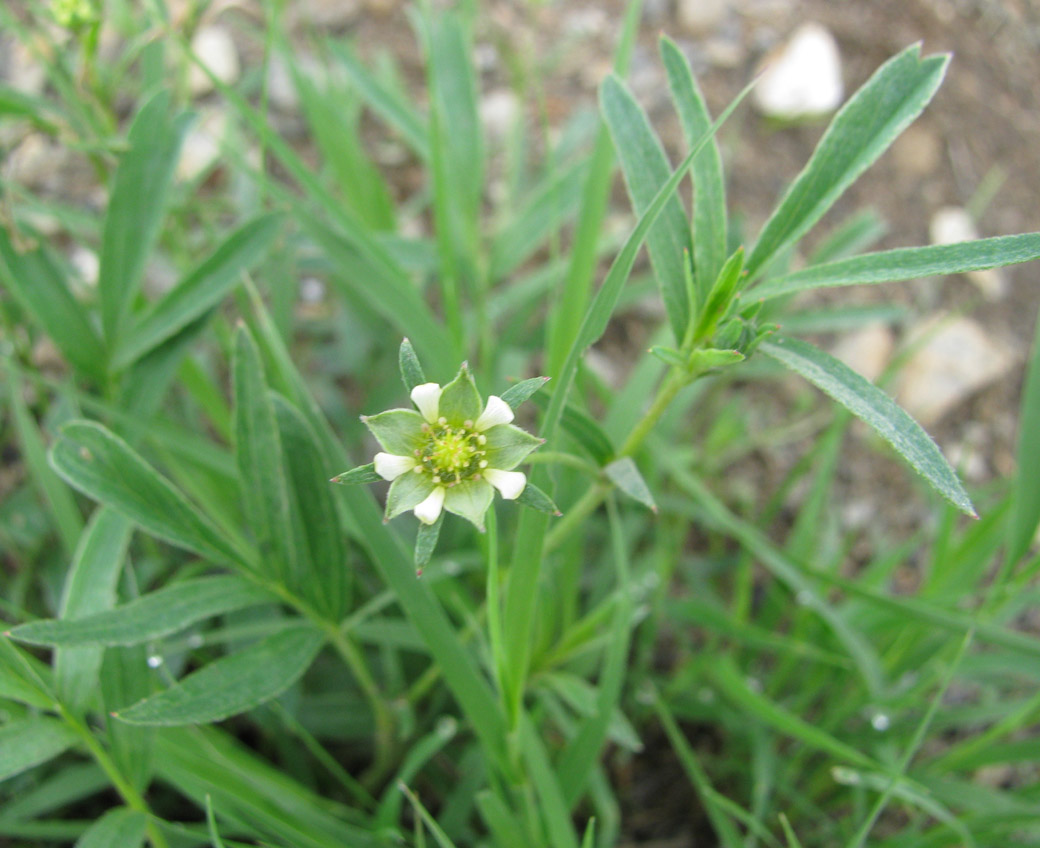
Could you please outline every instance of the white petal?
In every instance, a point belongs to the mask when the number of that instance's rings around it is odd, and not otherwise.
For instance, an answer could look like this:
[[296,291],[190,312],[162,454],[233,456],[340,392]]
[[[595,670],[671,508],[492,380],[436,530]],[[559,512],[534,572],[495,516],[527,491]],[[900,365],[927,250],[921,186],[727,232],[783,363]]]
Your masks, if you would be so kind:
[[428,422],[433,423],[437,421],[439,413],[439,400],[442,389],[437,383],[424,383],[414,387],[411,392],[411,398],[422,415]]
[[486,468],[482,472],[485,479],[500,492],[503,498],[511,500],[519,497],[526,485],[526,477],[524,473],[515,471],[507,471],[491,468]]
[[445,497],[446,489],[442,486],[436,486],[427,498],[414,508],[414,513],[419,520],[428,525],[433,524],[437,520],[441,513]]
[[493,395],[488,397],[486,405],[484,410],[473,425],[477,431],[482,431],[496,425],[510,423],[514,418],[514,413],[510,406],[499,397]]
[[385,480],[392,481],[402,474],[414,468],[418,462],[415,458],[407,456],[401,456],[380,452],[374,455],[374,470]]

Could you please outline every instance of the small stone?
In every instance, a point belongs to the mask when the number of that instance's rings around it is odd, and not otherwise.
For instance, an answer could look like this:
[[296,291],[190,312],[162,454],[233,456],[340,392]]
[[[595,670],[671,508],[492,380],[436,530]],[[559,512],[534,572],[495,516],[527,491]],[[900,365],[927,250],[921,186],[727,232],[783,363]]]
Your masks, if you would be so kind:
[[3,53],[7,54],[7,59],[0,68],[10,85],[18,91],[31,96],[38,96],[42,94],[46,85],[46,69],[43,63],[39,61],[27,45],[15,39],[11,44],[0,43]]
[[[227,29],[218,25],[210,25],[199,28],[192,40],[191,48],[202,64],[207,67],[218,80],[225,84],[232,84],[238,79],[240,72],[240,64],[238,54],[233,40]],[[189,87],[192,95],[198,97],[213,91],[214,86],[209,76],[193,62],[189,74]]]
[[914,339],[924,339],[923,343],[909,359],[901,375],[897,396],[900,403],[924,426],[932,425],[973,393],[1008,373],[1016,362],[1011,352],[991,340],[979,324],[964,317],[948,320],[943,316],[934,316],[915,329],[907,343],[912,344]]
[[512,90],[503,88],[492,91],[482,98],[480,105],[480,115],[484,129],[490,139],[503,140],[511,130],[520,114],[521,105],[517,96]]
[[762,75],[752,93],[755,104],[764,115],[783,120],[791,120],[830,112],[842,102],[843,84],[838,46],[832,34],[819,23],[805,23],[796,30],[785,45],[766,58]]
[[[936,212],[929,224],[931,242],[936,245],[951,244],[979,239],[979,235],[972,218],[964,208],[951,206],[942,208]],[[966,276],[979,290],[987,300],[994,301],[1002,299],[1007,293],[1007,281],[1000,269],[994,268],[967,272]]]
[[70,262],[78,273],[84,285],[90,288],[95,288],[98,282],[100,266],[98,254],[84,246],[75,246],[70,255]]
[[192,181],[200,177],[219,160],[222,145],[227,129],[227,114],[222,110],[212,109],[206,111],[201,118],[189,131],[184,140],[176,170],[176,176],[183,181]]
[[889,327],[881,323],[872,323],[842,337],[834,346],[831,353],[850,368],[874,383],[882,373],[890,358],[894,345],[894,337]]
[[923,127],[913,125],[903,132],[893,145],[892,152],[896,168],[907,177],[922,177],[932,173],[939,163],[942,150],[941,139]]
[[676,11],[677,22],[686,32],[692,35],[702,35],[713,31],[724,19],[730,7],[729,0],[678,0]]

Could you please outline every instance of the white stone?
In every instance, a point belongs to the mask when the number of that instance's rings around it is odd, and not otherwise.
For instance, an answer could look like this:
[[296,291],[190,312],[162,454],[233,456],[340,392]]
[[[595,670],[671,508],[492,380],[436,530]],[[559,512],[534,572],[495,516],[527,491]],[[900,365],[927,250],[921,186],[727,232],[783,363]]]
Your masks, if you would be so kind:
[[84,246],[76,246],[72,251],[69,258],[72,265],[77,271],[85,285],[90,288],[96,287],[99,278],[100,262],[98,254]]
[[873,323],[843,336],[834,346],[830,353],[846,365],[872,382],[876,381],[888,363],[894,346],[893,334],[889,327],[881,323]]
[[[208,25],[200,28],[195,34],[191,43],[191,49],[202,63],[206,66],[219,81],[225,84],[232,84],[238,79],[240,72],[240,63],[238,53],[233,40],[228,30],[220,25]],[[192,95],[197,97],[212,91],[214,87],[208,75],[193,62],[189,74],[189,87]]]
[[193,125],[185,137],[176,169],[176,177],[183,181],[191,181],[199,177],[212,167],[220,157],[221,149],[227,130],[227,115],[223,110],[211,109],[204,112],[200,120]]
[[515,123],[520,114],[521,105],[516,94],[511,89],[498,89],[490,92],[481,99],[480,112],[483,127],[489,138],[500,140],[505,138]]
[[[969,213],[963,207],[942,207],[935,213],[930,222],[930,236],[932,243],[937,245],[952,244],[978,239],[979,235],[974,222]],[[1007,294],[1007,281],[999,268],[967,272],[966,276],[988,300],[994,301],[1002,299]]]
[[0,47],[10,50],[4,67],[0,69],[5,71],[9,84],[20,92],[33,96],[38,96],[43,93],[46,83],[46,69],[44,64],[39,61],[27,45],[15,39],[13,42],[0,43]]
[[676,16],[679,26],[691,35],[701,35],[712,31],[723,21],[730,6],[729,0],[678,0],[676,11]]
[[828,112],[840,106],[844,92],[838,46],[832,34],[819,23],[805,23],[795,31],[785,45],[765,60],[765,69],[752,93],[753,101],[763,114],[787,121]]
[[899,402],[924,426],[933,424],[976,391],[1005,375],[1014,367],[1015,359],[1010,351],[990,339],[978,323],[963,317],[950,319],[940,315],[926,321],[916,328],[907,343],[913,345],[915,339],[923,341],[908,361],[900,377],[897,395]]

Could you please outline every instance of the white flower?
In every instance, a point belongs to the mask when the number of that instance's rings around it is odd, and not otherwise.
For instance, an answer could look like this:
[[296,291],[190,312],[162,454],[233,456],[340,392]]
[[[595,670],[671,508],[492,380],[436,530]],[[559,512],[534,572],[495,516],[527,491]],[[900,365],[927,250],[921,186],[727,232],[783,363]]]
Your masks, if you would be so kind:
[[400,456],[378,451],[374,457],[374,469],[384,480],[392,481],[402,474],[415,468],[418,462],[413,456]]
[[437,383],[424,383],[414,387],[411,392],[411,398],[422,415],[430,423],[437,423],[440,397],[443,390]]
[[526,477],[524,473],[515,471],[505,471],[494,468],[485,468],[483,472],[484,478],[497,489],[504,499],[512,500],[519,497],[526,485]]
[[425,524],[430,525],[436,522],[440,515],[445,501],[446,489],[441,486],[435,486],[430,493],[424,500],[414,507],[413,511],[417,518]]
[[512,423],[514,414],[510,406],[499,397],[493,395],[488,397],[485,408],[474,424],[474,428],[478,431],[484,431],[495,425]]

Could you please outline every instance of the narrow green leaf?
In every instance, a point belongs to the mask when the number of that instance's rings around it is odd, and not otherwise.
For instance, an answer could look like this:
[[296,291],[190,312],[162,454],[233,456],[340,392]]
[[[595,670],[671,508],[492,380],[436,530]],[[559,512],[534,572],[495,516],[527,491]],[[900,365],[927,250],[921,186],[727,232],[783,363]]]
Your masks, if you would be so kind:
[[698,340],[711,337],[720,321],[726,317],[733,301],[739,290],[742,277],[744,254],[743,248],[739,248],[725,262],[712,284],[693,334],[693,339]]
[[922,60],[919,43],[908,48],[885,63],[837,113],[806,166],[789,188],[763,229],[747,260],[747,271],[752,280],[780,252],[794,245],[823,215],[853,181],[875,161],[926,106],[942,81],[949,59],[949,55],[936,55]]
[[213,809],[212,798],[208,793],[205,798],[206,804],[206,813],[207,827],[213,848],[224,848],[224,844],[220,837]]
[[881,239],[888,231],[887,225],[877,212],[868,208],[850,216],[831,231],[814,249],[808,260],[808,265],[818,265],[858,254],[867,249]]
[[282,444],[258,349],[247,327],[240,326],[235,335],[233,363],[233,380],[235,443],[235,455],[239,473],[242,500],[247,518],[264,561],[266,572],[291,586],[300,569],[299,557],[302,544],[294,524]]
[[186,114],[172,119],[170,112],[172,98],[169,91],[161,91],[152,97],[141,109],[130,128],[128,138],[129,149],[123,156],[116,172],[103,230],[99,272],[102,325],[110,347],[115,346],[121,327],[136,294],[147,259],[158,238],[165,212],[166,199],[178,158],[181,144],[192,117]]
[[23,456],[33,481],[46,500],[67,555],[73,556],[83,530],[83,521],[73,495],[47,462],[47,454],[42,434],[27,406],[23,392],[24,387],[20,372],[12,358],[2,361],[8,376],[8,394],[15,425]]
[[[668,181],[671,169],[660,142],[642,109],[621,81],[616,76],[608,76],[601,87],[601,107],[605,121],[610,129],[635,212],[640,217],[647,211],[660,188]],[[649,230],[646,239],[651,260],[676,342],[683,339],[689,319],[689,307],[686,296],[682,263],[684,255],[691,252],[689,225],[678,197],[672,194],[667,198],[656,222]]]
[[423,120],[406,97],[380,81],[359,61],[352,50],[339,40],[329,43],[333,54],[367,103],[402,139],[424,162],[430,159],[429,147]]
[[501,398],[504,401],[515,411],[523,403],[530,398],[549,381],[549,377],[534,377],[519,382],[511,386],[502,393]]
[[944,497],[968,515],[978,517],[970,500],[957,476],[935,443],[912,417],[894,402],[889,396],[835,358],[804,342],[786,337],[762,344],[762,350],[811,382],[870,426],[883,438]]
[[122,721],[132,724],[169,726],[212,723],[254,708],[280,694],[299,679],[313,661],[324,642],[324,634],[308,627],[295,627],[275,634],[237,653],[220,658],[168,688],[115,715]]
[[[615,158],[610,132],[602,118],[589,161],[589,169],[580,200],[580,211],[575,226],[564,279],[558,300],[549,313],[545,347],[546,373],[555,378],[559,375],[579,330],[587,308],[598,258],[597,251],[608,206]],[[623,23],[614,56],[613,70],[621,79],[626,76],[636,42],[641,20],[642,0],[630,0],[626,7]]]
[[144,842],[148,820],[144,813],[127,808],[116,808],[108,811],[89,828],[84,833],[75,844],[75,848],[139,848]]
[[[116,603],[116,586],[123,567],[132,527],[128,519],[107,507],[97,509],[82,537],[66,579],[60,614],[61,619],[71,621],[110,609]],[[97,647],[63,648],[55,652],[54,665],[57,686],[63,702],[74,710],[86,706],[92,692],[96,690],[104,650]]]
[[506,223],[495,236],[491,248],[489,277],[493,281],[499,281],[508,277],[538,250],[552,234],[559,232],[579,207],[588,173],[586,161],[580,159],[573,164],[551,174],[549,178],[533,188],[523,205],[506,219]]
[[426,379],[420,363],[412,345],[408,338],[404,338],[399,349],[399,366],[403,383],[409,393],[418,385],[425,383]]
[[49,250],[42,245],[20,251],[4,229],[0,228],[0,282],[24,311],[45,331],[73,368],[96,383],[102,383],[105,377],[105,352],[102,342],[88,318],[88,312],[74,298],[67,285],[63,271]]
[[293,521],[299,541],[299,569],[290,588],[333,621],[341,620],[346,606],[347,560],[344,538],[331,488],[326,483],[328,470],[315,436],[301,414],[280,396],[274,396],[273,400],[284,456]]
[[360,131],[362,109],[360,99],[347,82],[328,75],[320,88],[309,70],[303,71],[292,50],[279,32],[277,36],[283,43],[281,53],[292,74],[294,84],[314,139],[335,180],[336,186],[350,207],[368,226],[378,230],[392,230],[396,224],[392,194],[382,174],[369,158]]
[[113,365],[116,369],[125,367],[219,304],[228,292],[240,282],[242,273],[253,267],[266,253],[280,228],[282,216],[276,213],[258,215],[234,232],[201,264],[148,310],[132,328],[113,356]]
[[720,795],[713,787],[710,780],[664,701],[655,692],[653,704],[670,742],[677,755],[686,774],[701,800],[707,814],[724,848],[734,848],[743,844],[742,838],[719,803]]
[[0,697],[10,698],[16,701],[45,710],[52,710],[57,700],[50,668],[16,646],[7,638],[0,638]]
[[75,733],[65,724],[52,718],[36,717],[12,722],[0,728],[0,780],[4,780],[52,759],[73,745],[77,740]]
[[[716,279],[725,261],[727,245],[727,222],[725,184],[722,162],[717,143],[712,139],[694,160],[691,170],[694,188],[693,207],[693,254],[698,284],[698,302],[703,303],[708,289]],[[705,102],[688,61],[679,48],[668,37],[661,37],[660,50],[668,78],[671,95],[680,119],[687,144],[692,145],[708,131],[711,125],[711,119]]]
[[608,478],[620,491],[648,507],[653,512],[657,513],[657,507],[649,488],[631,457],[626,456],[614,461],[604,467],[604,472]]
[[51,466],[72,485],[90,497],[119,511],[157,537],[217,561],[236,563],[250,561],[220,534],[215,526],[197,511],[176,488],[122,440],[97,423],[86,421],[73,421],[64,427],[50,454]]
[[530,719],[526,715],[521,718],[519,729],[520,747],[539,801],[539,806],[549,839],[549,843],[556,848],[578,848],[578,842],[569,813],[564,792],[552,767],[546,750]]
[[1031,357],[1027,368],[1020,408],[1017,450],[1017,461],[1012,516],[1008,526],[1007,559],[1012,564],[1017,562],[1028,550],[1040,522],[1040,487],[1037,483],[1036,471],[1040,468],[1040,312],[1038,314]]
[[189,579],[155,591],[115,608],[77,619],[42,620],[21,625],[10,631],[10,637],[26,643],[68,647],[93,644],[129,646],[160,638],[182,630],[199,621],[246,607],[272,603],[276,600],[271,593],[242,578],[234,576],[216,576]]
[[1040,257],[1040,232],[983,239],[955,244],[896,249],[866,254],[810,267],[768,280],[754,288],[754,297],[769,299],[809,289],[890,282],[932,276],[962,273],[1031,261]]

